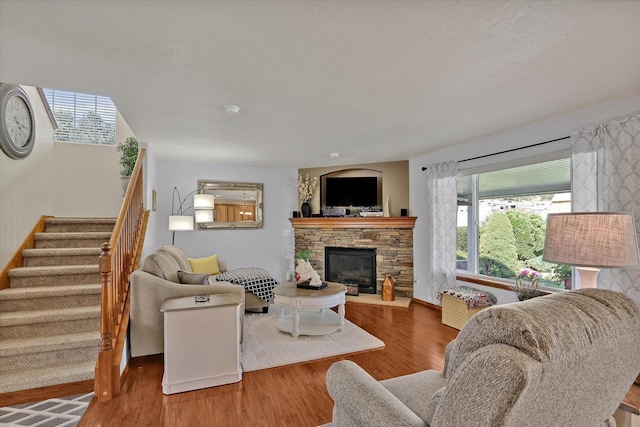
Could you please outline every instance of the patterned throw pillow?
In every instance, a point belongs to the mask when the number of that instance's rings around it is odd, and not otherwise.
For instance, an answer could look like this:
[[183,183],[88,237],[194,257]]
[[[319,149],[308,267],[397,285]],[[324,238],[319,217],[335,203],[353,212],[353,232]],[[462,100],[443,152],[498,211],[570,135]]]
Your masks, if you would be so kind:
[[209,275],[205,274],[190,273],[180,270],[178,272],[179,283],[183,284],[202,285],[209,285],[208,279]]

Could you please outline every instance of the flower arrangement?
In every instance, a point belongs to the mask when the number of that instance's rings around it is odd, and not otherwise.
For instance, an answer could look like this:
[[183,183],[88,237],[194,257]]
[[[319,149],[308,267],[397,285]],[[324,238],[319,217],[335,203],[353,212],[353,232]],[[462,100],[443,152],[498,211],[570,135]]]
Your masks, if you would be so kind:
[[523,269],[517,274],[516,279],[535,281],[539,281],[540,274],[536,271],[527,269]]
[[511,287],[516,294],[519,300],[522,301],[542,295],[539,283],[540,273],[534,270],[524,269],[517,274],[515,284]]
[[297,180],[297,185],[300,197],[303,202],[308,202],[311,198],[315,190],[318,183],[318,177],[311,177],[307,174],[306,178],[302,178],[299,174]]

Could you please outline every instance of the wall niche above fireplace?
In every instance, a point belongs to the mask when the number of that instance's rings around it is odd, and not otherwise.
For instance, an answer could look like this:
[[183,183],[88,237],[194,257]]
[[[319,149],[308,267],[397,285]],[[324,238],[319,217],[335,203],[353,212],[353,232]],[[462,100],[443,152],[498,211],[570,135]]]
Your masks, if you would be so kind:
[[[328,176],[334,173],[344,171],[367,171],[380,173],[382,177],[379,181],[381,182],[381,192],[378,196],[379,203],[383,204],[387,196],[390,201],[390,214],[393,218],[401,216],[401,209],[410,209],[409,202],[409,162],[405,160],[399,161],[385,162],[362,164],[352,164],[346,165],[299,169],[298,172],[303,177],[309,176],[318,178],[321,185],[321,176]],[[321,188],[318,188],[309,202],[311,204],[312,214],[318,214],[322,212],[323,204],[323,199],[321,197]],[[295,210],[297,210],[303,201],[299,199]],[[367,175],[363,172],[355,176],[372,176],[371,174]]]
[[347,169],[325,174],[320,177],[320,195],[321,205],[323,209],[328,207],[361,208],[382,207],[382,193],[383,175],[381,171],[366,169]]

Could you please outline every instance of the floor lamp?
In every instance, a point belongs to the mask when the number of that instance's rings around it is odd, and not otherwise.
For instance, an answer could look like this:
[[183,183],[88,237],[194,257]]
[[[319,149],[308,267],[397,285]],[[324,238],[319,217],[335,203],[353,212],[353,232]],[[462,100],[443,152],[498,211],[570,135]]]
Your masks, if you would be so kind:
[[169,218],[169,230],[173,232],[172,237],[172,245],[176,244],[175,243],[175,231],[187,231],[195,229],[193,224],[194,218],[193,216],[181,215],[170,215]]
[[634,218],[631,213],[619,212],[580,212],[552,214],[547,215],[547,221],[543,260],[548,262],[571,265],[576,267],[580,277],[580,288],[597,288],[597,276],[601,268],[631,268],[640,266],[640,260]]
[[[178,188],[174,187],[172,199],[172,215],[169,216],[169,230],[173,231],[172,238],[172,245],[175,245],[175,231],[190,231],[194,229],[194,216],[184,215],[189,209],[194,209],[195,223],[213,222],[214,196],[207,194],[195,194],[192,207],[184,208],[184,204],[188,197],[195,193],[197,190],[192,191],[183,199],[181,199]],[[175,202],[176,194],[178,199],[178,208],[174,216]]]
[[[194,218],[193,216],[185,215],[184,214],[189,208],[184,209],[184,203],[189,196],[196,192],[195,190],[187,195],[184,199],[181,199],[179,191],[176,186],[174,187],[172,197],[172,213],[169,217],[169,230],[172,231],[172,245],[175,245],[175,231],[189,231],[194,229],[194,223],[193,225]],[[176,194],[178,199],[178,209],[175,211],[175,206]]]

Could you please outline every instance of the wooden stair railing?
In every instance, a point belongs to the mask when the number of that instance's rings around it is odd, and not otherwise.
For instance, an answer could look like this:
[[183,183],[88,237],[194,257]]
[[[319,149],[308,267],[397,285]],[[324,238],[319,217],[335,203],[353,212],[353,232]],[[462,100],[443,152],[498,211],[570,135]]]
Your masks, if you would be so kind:
[[129,319],[129,277],[132,271],[138,268],[148,219],[149,211],[144,209],[143,178],[142,160],[146,151],[141,148],[127,189],[119,215],[116,221],[110,241],[102,244],[99,265],[102,283],[101,300],[101,342],[95,370],[95,394],[99,401],[107,401],[119,394],[121,385],[120,366]]

